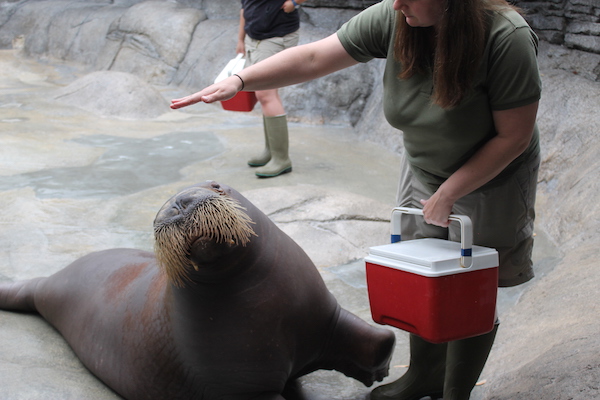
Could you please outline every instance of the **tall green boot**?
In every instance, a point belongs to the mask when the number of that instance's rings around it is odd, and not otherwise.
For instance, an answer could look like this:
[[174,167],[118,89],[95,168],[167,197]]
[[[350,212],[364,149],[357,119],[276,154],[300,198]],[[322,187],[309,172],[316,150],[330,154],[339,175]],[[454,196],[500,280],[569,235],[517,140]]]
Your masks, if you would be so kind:
[[286,114],[274,117],[265,117],[266,134],[268,138],[268,142],[271,154],[271,158],[269,162],[256,170],[256,175],[260,177],[274,177],[292,171],[292,164],[288,154],[289,146],[287,119]]
[[428,395],[434,398],[441,397],[444,386],[444,381],[446,357],[447,343],[435,344],[428,342],[416,335],[410,333],[410,364],[406,373],[397,380],[389,384],[383,385],[376,388],[371,392],[370,399],[375,400],[417,400]]
[[491,332],[476,337],[459,340],[448,343],[448,347],[446,365],[446,373],[444,387],[444,400],[468,400],[486,362],[494,341],[498,327],[497,323]]
[[261,155],[252,158],[248,161],[248,165],[252,167],[258,167],[263,166],[267,164],[271,158],[271,154],[269,146],[269,142],[267,132],[267,128],[265,118],[266,118],[263,114],[263,126],[265,141],[265,147]]

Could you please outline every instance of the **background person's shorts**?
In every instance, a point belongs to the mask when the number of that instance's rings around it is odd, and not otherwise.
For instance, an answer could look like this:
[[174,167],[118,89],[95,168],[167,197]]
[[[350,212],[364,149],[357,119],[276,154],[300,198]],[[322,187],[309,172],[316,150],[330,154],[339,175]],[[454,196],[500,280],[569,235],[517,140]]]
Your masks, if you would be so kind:
[[260,40],[256,40],[246,35],[245,39],[246,61],[245,67],[255,64],[285,49],[296,46],[299,41],[299,31],[297,31],[281,37],[276,37]]

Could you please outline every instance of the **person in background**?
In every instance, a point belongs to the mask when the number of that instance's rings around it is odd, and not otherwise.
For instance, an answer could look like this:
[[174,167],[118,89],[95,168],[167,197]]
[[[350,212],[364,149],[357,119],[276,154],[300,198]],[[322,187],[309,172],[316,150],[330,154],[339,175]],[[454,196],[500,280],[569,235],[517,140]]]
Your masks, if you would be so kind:
[[[299,26],[300,22],[298,8],[306,0],[242,0],[238,40],[236,51],[246,55],[246,67],[257,63],[287,48],[297,46],[299,39]],[[265,141],[265,147],[261,155],[251,158],[247,163],[252,167],[258,167],[255,174],[260,177],[273,177],[292,171],[292,165],[289,155],[289,145],[287,117],[280,97],[277,88],[263,90],[257,90],[256,95],[262,109]]]
[[[404,155],[397,200],[399,206],[422,207],[424,217],[402,222],[403,238],[435,237],[459,241],[460,231],[447,217],[452,213],[468,215],[473,221],[473,244],[496,248],[499,254],[499,286],[516,286],[533,278],[532,260],[534,211],[537,176],[540,160],[539,137],[536,119],[541,90],[541,81],[536,58],[538,39],[516,8],[503,0],[384,0],[363,11],[327,38],[284,51],[225,80],[186,97],[172,101],[172,108],[184,107],[201,101],[209,103],[230,98],[244,85],[249,90],[275,88],[307,81],[374,58],[386,58],[383,80],[383,112],[389,123],[403,132]],[[497,323],[491,332],[475,337],[438,344],[429,343],[416,335],[410,334],[410,364],[406,373],[397,380],[373,389],[371,398],[377,400],[413,400],[427,396],[449,400],[467,400],[486,362],[498,328]]]

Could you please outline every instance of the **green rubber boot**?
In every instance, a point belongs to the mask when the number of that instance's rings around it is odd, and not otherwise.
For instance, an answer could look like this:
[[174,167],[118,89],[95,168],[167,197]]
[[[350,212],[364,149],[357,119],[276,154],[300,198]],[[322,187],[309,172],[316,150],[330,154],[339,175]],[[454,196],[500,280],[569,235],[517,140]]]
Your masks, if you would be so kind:
[[270,162],[256,170],[256,175],[263,178],[274,177],[292,171],[292,164],[288,154],[289,146],[287,119],[286,114],[274,117],[265,117],[265,124],[271,156]]
[[497,323],[491,332],[476,337],[459,340],[448,343],[448,347],[446,363],[446,373],[444,387],[444,400],[468,400],[486,362],[494,341],[498,327]]
[[252,167],[258,167],[266,165],[271,159],[271,154],[269,146],[269,142],[267,132],[267,128],[265,118],[267,117],[263,116],[263,126],[265,141],[265,147],[261,155],[252,158],[248,161],[248,165]]
[[428,395],[435,399],[442,396],[444,385],[445,370],[447,343],[435,344],[428,342],[416,335],[410,333],[410,364],[406,373],[397,380],[389,384],[383,385],[376,388],[370,393],[370,399],[375,400],[417,400]]

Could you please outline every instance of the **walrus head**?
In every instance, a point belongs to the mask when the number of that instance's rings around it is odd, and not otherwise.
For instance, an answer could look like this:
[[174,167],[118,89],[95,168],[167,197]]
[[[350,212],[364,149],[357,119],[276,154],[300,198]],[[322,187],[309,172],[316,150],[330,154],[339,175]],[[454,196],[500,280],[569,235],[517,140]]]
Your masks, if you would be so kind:
[[170,281],[177,286],[183,286],[185,282],[190,280],[191,269],[198,271],[204,263],[209,263],[238,245],[245,246],[255,233],[251,227],[252,221],[238,201],[230,196],[215,182],[207,182],[183,190],[167,201],[159,211],[154,222],[155,251],[158,262]]

